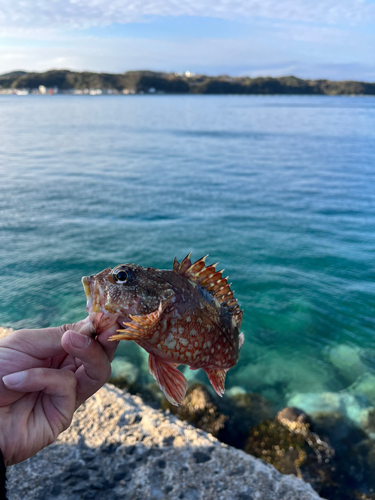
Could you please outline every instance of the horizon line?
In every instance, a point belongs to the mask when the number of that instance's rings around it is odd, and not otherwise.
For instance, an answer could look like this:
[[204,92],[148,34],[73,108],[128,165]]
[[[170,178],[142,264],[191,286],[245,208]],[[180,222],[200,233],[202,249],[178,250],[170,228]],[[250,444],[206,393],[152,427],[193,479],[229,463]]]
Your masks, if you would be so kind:
[[227,77],[235,79],[248,78],[253,80],[259,78],[268,78],[277,80],[281,78],[293,78],[304,81],[321,81],[344,82],[367,83],[373,84],[375,82],[362,80],[358,80],[342,79],[338,80],[329,78],[304,78],[290,74],[279,76],[264,75],[252,76],[246,74],[233,76],[227,73],[222,73],[213,75],[211,74],[191,72],[187,70],[183,72],[158,70],[142,69],[133,69],[122,72],[95,71],[86,69],[82,70],[77,70],[66,68],[52,68],[44,71],[29,71],[21,69],[16,69],[0,74],[0,77],[6,77],[16,73],[31,74],[41,74],[55,71],[59,71],[75,73],[87,73],[98,74],[119,75],[123,75],[127,73],[140,73],[144,72],[153,73],[166,74],[188,78],[192,77],[203,76],[210,78]]

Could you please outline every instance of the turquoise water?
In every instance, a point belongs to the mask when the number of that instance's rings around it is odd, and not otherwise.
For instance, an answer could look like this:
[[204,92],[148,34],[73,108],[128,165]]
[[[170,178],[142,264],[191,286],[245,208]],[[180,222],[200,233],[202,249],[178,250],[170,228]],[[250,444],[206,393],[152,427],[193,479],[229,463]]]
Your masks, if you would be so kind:
[[[283,407],[290,399],[309,393],[345,391],[365,374],[375,374],[375,98],[352,97],[262,96],[120,96],[87,97],[69,96],[0,96],[0,325],[14,327],[40,327],[78,320],[85,315],[85,300],[80,277],[126,261],[170,269],[175,255],[180,259],[192,250],[195,258],[210,253],[209,263],[218,261],[226,269],[244,311],[243,329],[246,339],[238,365],[228,373],[227,386],[260,392]],[[124,343],[119,353],[137,364],[143,359],[136,349]],[[152,379],[142,370],[138,376],[145,382]],[[375,392],[371,382],[365,397]]]

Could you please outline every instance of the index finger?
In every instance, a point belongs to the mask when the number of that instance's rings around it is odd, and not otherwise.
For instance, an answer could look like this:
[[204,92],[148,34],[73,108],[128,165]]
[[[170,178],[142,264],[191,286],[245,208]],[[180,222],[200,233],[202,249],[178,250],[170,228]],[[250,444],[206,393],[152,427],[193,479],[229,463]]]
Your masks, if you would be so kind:
[[61,339],[64,333],[69,330],[73,330],[77,331],[85,325],[86,320],[83,320],[74,324],[67,324],[59,327],[55,327],[40,329],[27,329],[15,331],[0,340],[0,347],[3,347],[14,350],[41,360],[66,353],[65,352],[61,344]]

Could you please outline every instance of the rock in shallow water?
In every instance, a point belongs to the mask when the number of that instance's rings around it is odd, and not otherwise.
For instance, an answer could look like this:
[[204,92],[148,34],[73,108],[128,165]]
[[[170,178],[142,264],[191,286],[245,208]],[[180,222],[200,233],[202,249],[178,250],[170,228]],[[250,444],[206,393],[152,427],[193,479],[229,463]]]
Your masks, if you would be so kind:
[[135,383],[138,377],[139,370],[135,365],[125,358],[121,357],[115,357],[111,364],[111,378],[120,379],[125,379],[129,385]]
[[293,476],[284,476],[263,462],[219,442],[212,436],[177,419],[144,405],[141,399],[130,395],[108,384],[77,411],[71,427],[59,437],[55,443],[26,461],[9,469],[9,500],[34,500],[50,499],[63,500],[96,499],[150,500],[154,499],[233,500],[312,500],[320,498],[310,486]]
[[365,373],[359,377],[355,382],[346,389],[350,393],[356,395],[364,395],[372,406],[375,406],[375,375],[371,373]]
[[210,394],[206,388],[206,387],[200,384],[194,384],[187,392],[185,398],[180,406],[178,407],[172,405],[164,398],[162,405],[162,409],[168,409],[174,414],[178,416],[181,420],[186,421],[205,431],[210,433],[214,436],[217,437],[220,430],[224,428],[227,417],[220,413],[217,408],[213,403]]
[[351,394],[343,391],[339,393],[330,392],[316,393],[305,393],[297,394],[288,400],[288,406],[292,406],[297,407],[314,418],[314,414],[327,413],[338,413],[343,416],[360,425],[363,418],[363,411],[367,409],[369,405],[368,401],[364,396]]
[[223,442],[237,448],[244,449],[245,443],[248,437],[248,432],[250,427],[255,425],[262,421],[271,417],[275,414],[274,405],[265,399],[262,395],[254,393],[245,393],[238,391],[230,397],[219,398],[216,394],[212,394],[203,384],[194,384],[187,392],[185,399],[180,407],[172,406],[165,398],[160,406],[164,409],[168,409],[182,420],[187,421],[197,427],[209,432]]
[[311,419],[298,408],[285,408],[277,414],[275,418],[267,420],[250,429],[249,436],[244,451],[262,459],[276,467],[276,469],[285,474],[294,474],[312,484],[314,488],[319,492],[323,491],[329,484],[333,483],[332,474],[333,460],[335,453],[329,443],[321,439],[311,428]]
[[361,351],[358,347],[341,344],[336,346],[326,349],[326,355],[331,364],[337,369],[341,376],[351,382],[355,380],[365,372],[366,368],[361,359]]

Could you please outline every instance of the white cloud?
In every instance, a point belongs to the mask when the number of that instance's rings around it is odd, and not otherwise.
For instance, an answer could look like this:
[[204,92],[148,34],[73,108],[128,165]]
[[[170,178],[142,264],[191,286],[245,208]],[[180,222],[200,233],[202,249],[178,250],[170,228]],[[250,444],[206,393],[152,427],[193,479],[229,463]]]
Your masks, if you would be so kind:
[[281,19],[291,21],[316,22],[328,24],[332,23],[357,24],[363,22],[370,22],[375,20],[375,4],[366,2],[362,0],[186,0],[79,0],[23,0],[19,2],[12,0],[0,0],[0,26],[4,28],[30,28],[34,29],[39,27],[76,28],[85,28],[116,23],[127,23],[141,20],[145,16],[180,16],[184,15],[210,17],[217,17],[227,19],[238,17],[245,18],[258,17],[270,19]]
[[[375,3],[370,4],[360,0],[131,0],[19,0],[0,0],[0,73],[18,69],[41,71],[53,68],[115,72],[143,68],[168,71],[192,71],[213,74],[221,73],[277,76],[289,74],[310,78],[322,78],[375,80],[374,60],[370,47],[375,47],[375,34],[364,25],[375,22]],[[213,17],[246,21],[240,23],[243,36],[225,39],[210,37],[179,36],[165,37],[161,34],[151,40],[139,36],[135,39],[120,37],[114,38],[98,37],[76,30],[115,23],[125,23],[154,20],[144,16],[179,16],[183,15]],[[172,25],[175,18],[171,17],[167,22]],[[357,23],[361,28],[350,28]]]

